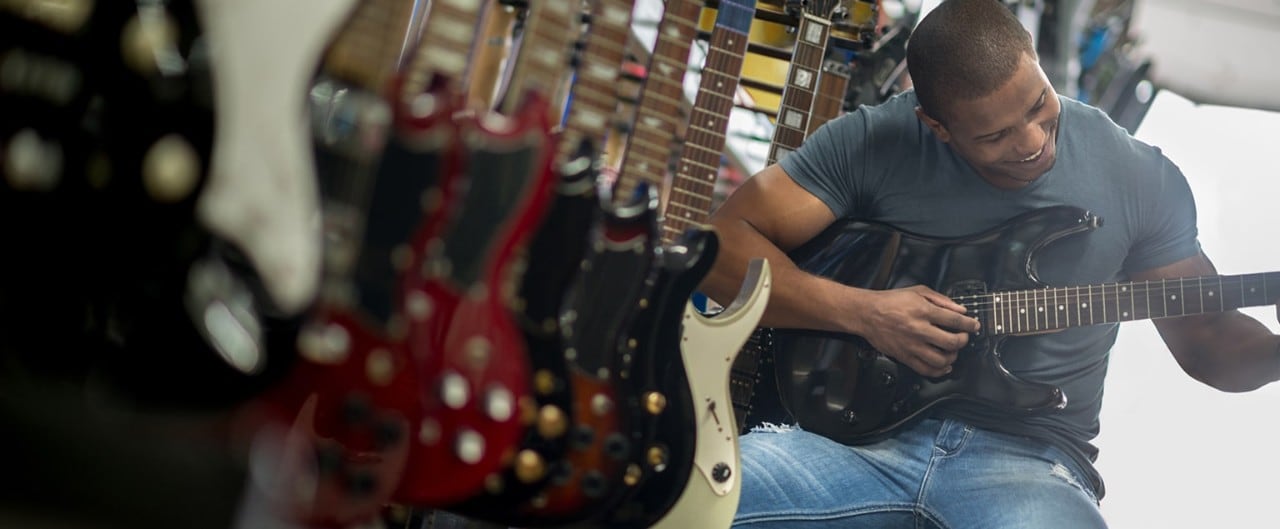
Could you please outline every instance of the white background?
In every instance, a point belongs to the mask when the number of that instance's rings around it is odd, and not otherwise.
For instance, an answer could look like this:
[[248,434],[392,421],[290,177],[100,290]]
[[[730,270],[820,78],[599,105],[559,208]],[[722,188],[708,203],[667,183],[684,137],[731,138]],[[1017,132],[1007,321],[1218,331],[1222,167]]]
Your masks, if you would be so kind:
[[[1149,322],[1124,323],[1112,354],[1102,414],[1102,433],[1096,442],[1101,451],[1097,465],[1108,485],[1101,509],[1112,528],[1167,528],[1280,527],[1280,488],[1271,479],[1280,473],[1279,427],[1280,387],[1272,385],[1250,393],[1226,394],[1200,384],[1181,371]],[[1135,136],[1160,148],[1184,171],[1197,198],[1201,245],[1222,275],[1280,270],[1280,213],[1275,192],[1280,186],[1276,157],[1280,149],[1280,114],[1234,108],[1195,105],[1173,93],[1161,91]],[[1273,306],[1244,310],[1276,331],[1280,331]]]

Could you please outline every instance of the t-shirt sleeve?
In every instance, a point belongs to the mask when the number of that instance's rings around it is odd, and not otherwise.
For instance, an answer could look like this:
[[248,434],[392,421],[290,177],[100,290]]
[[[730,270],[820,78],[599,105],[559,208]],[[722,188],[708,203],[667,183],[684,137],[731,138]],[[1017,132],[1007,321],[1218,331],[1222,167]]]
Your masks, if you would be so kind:
[[853,164],[865,158],[868,130],[866,111],[859,110],[829,121],[808,137],[797,150],[783,157],[779,163],[783,170],[800,186],[824,202],[838,219],[851,215],[855,196],[853,178],[857,173]]
[[1198,239],[1196,208],[1190,186],[1180,169],[1156,148],[1153,155],[1158,158],[1158,172],[1151,185],[1138,195],[1144,198],[1138,202],[1136,208],[1134,240],[1123,267],[1129,274],[1167,265],[1195,255],[1200,251]]

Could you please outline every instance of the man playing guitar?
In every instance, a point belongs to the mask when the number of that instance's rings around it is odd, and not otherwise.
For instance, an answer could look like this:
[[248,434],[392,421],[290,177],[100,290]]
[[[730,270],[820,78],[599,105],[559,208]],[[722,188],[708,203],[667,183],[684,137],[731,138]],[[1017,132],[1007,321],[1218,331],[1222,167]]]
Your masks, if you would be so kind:
[[[1157,149],[1133,138],[1098,109],[1056,94],[1041,68],[1029,35],[1005,5],[995,0],[949,0],[927,14],[908,43],[908,67],[915,88],[874,107],[863,107],[822,127],[798,150],[749,179],[711,218],[724,243],[716,267],[702,287],[715,299],[731,299],[751,257],[769,258],[776,281],[763,325],[855,335],[926,380],[946,380],[970,343],[996,328],[948,295],[924,285],[878,290],[858,288],[805,272],[788,254],[843,217],[865,219],[936,238],[956,238],[993,229],[1011,218],[1048,206],[1076,205],[1106,219],[1105,225],[1055,241],[1039,250],[1037,276],[1049,285],[1080,285],[1215,275],[1215,269],[1198,244],[1194,198],[1181,171]],[[1067,398],[1061,409],[1035,416],[1000,413],[962,402],[942,404],[884,437],[850,447],[801,428],[762,428],[741,438],[743,486],[735,527],[808,527],[1106,527],[1097,505],[1105,490],[1093,465],[1106,363],[1119,326],[1111,323],[1015,338],[1000,357],[1010,373],[1058,387]],[[1179,364],[1190,376],[1222,391],[1247,392],[1280,378],[1280,340],[1257,321],[1235,310],[1207,311],[1203,314],[1154,320],[1158,330]],[[1040,310],[1067,312],[1082,307],[1052,302]]]

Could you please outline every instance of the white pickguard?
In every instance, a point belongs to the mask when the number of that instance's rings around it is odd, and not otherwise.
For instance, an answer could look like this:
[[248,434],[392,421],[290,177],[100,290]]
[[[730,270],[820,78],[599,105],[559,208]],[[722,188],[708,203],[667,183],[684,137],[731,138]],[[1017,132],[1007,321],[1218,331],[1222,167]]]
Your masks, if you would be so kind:
[[[729,389],[731,368],[738,353],[756,327],[766,307],[771,288],[771,274],[768,262],[762,259],[754,259],[749,265],[744,284],[735,300],[724,312],[709,318],[700,314],[692,303],[686,304],[681,345],[682,357],[697,412],[697,421],[694,467],[684,491],[667,514],[652,527],[676,529],[696,528],[718,529],[730,527],[738,505],[741,483],[738,432]],[[728,465],[729,478],[718,482],[712,475],[717,464]]]
[[216,128],[209,181],[198,203],[198,214],[209,229],[239,246],[249,256],[278,307],[291,313],[303,309],[316,293],[320,270],[320,233],[316,179],[305,112],[310,81],[325,47],[355,0],[203,0],[196,2],[209,43],[214,91]]

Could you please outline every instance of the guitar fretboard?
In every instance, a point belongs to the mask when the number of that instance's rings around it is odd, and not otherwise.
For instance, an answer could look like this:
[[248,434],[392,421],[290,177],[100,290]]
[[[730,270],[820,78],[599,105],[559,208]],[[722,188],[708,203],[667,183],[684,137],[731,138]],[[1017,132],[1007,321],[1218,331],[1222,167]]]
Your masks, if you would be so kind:
[[[510,116],[515,115],[524,103],[525,95],[530,92],[540,93],[550,99],[556,93],[569,69],[570,48],[578,35],[576,1],[536,1],[529,3],[525,24],[508,91],[503,99],[501,113]],[[553,113],[557,122],[561,105],[557,102],[549,106],[549,111]]]
[[578,63],[578,74],[573,87],[573,103],[569,108],[557,155],[557,165],[571,158],[583,139],[590,139],[598,143],[606,134],[608,123],[618,104],[616,83],[621,65],[625,58],[625,45],[627,41],[632,13],[632,0],[596,0],[592,6],[590,28],[584,40]]
[[673,157],[677,131],[685,126],[683,81],[689,54],[697,29],[697,19],[703,2],[691,0],[668,0],[662,20],[657,28],[657,39],[637,105],[636,119],[628,138],[615,192],[615,201],[628,202],[640,183],[646,183],[654,189],[661,188],[664,176]]
[[704,224],[711,208],[722,152],[726,143],[725,134],[748,43],[748,35],[754,12],[755,0],[724,0],[719,3],[717,17],[710,39],[699,86],[687,128],[686,140],[681,152],[662,224],[662,239],[665,244],[671,244],[687,229]]
[[1009,291],[959,297],[955,300],[978,314],[985,332],[992,335],[1004,335],[1063,329],[1071,327],[1221,312],[1246,307],[1274,304],[1280,293],[1280,272],[1226,276],[1209,276],[1016,291]]
[[824,61],[818,83],[818,87],[808,125],[806,136],[812,134],[826,122],[839,116],[843,108],[845,96],[851,76],[851,68],[849,64],[838,60],[830,59]]
[[767,159],[767,164],[772,165],[800,146],[806,136],[810,113],[813,107],[815,92],[831,27],[829,19],[805,12],[801,17],[793,55],[776,120],[774,134]]
[[405,0],[375,0],[359,5],[353,13],[347,26],[340,30],[324,56],[324,69],[330,75],[354,83],[374,93],[380,93],[396,70],[403,43],[403,39],[412,18],[413,3]]
[[461,80],[466,69],[469,55],[474,43],[475,26],[478,19],[481,0],[439,0],[431,3],[419,43],[405,73],[405,79],[401,87],[401,97],[403,101],[410,101],[424,93],[434,77],[439,76],[448,83],[442,87],[452,92],[460,91]]

